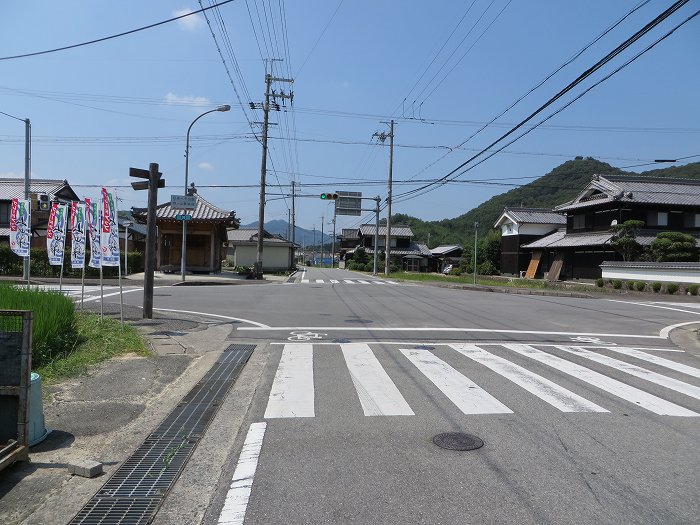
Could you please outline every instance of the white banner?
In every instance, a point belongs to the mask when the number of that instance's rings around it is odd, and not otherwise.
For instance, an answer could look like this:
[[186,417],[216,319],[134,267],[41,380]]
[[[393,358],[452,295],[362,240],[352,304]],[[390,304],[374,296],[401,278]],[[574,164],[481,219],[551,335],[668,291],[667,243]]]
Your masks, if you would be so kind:
[[117,217],[116,194],[108,191],[106,188],[102,188],[101,209],[101,217],[102,221],[101,228],[101,237],[100,241],[102,256],[101,266],[109,266],[120,267],[120,254],[118,230]]
[[85,214],[86,204],[78,202],[72,202],[71,207],[71,232],[72,236],[71,243],[71,268],[84,268],[85,262],[86,240],[86,227]]
[[49,265],[62,265],[64,256],[66,230],[67,216],[67,206],[63,204],[53,203],[50,214],[47,229],[47,246]]
[[31,226],[31,200],[20,200],[15,198],[11,201],[10,224],[10,245],[13,252],[22,257],[28,257],[30,250]]
[[86,221],[88,226],[90,243],[90,255],[89,266],[93,268],[101,268],[100,232],[100,216],[98,204],[97,202],[92,202],[90,198],[85,198],[86,208]]

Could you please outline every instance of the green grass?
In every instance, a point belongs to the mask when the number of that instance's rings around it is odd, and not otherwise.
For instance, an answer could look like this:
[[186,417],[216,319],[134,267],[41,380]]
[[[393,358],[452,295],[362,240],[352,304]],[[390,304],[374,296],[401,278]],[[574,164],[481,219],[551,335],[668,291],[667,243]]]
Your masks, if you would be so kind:
[[29,310],[33,311],[32,345],[33,349],[32,355],[33,362],[39,366],[52,360],[55,356],[63,354],[73,345],[75,329],[75,314],[73,301],[58,292],[33,289],[28,289],[7,284],[0,284],[0,309],[19,310]]
[[134,352],[143,356],[149,353],[144,340],[135,328],[129,325],[121,325],[119,321],[107,318],[100,320],[98,315],[86,313],[76,313],[75,318],[75,337],[73,346],[69,351],[33,369],[48,383],[85,374],[89,366],[122,354]]

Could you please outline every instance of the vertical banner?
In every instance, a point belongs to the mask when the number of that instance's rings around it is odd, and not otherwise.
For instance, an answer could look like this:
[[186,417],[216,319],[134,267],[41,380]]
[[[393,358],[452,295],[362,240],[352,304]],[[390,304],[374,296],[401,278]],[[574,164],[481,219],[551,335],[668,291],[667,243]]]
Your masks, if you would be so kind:
[[63,262],[65,243],[67,215],[67,206],[62,204],[53,203],[50,214],[47,229],[47,247],[49,264],[61,266]]
[[20,200],[14,197],[11,202],[10,223],[10,242],[11,250],[20,257],[28,257],[30,250],[31,226],[31,200]]
[[72,236],[71,243],[71,268],[83,268],[85,264],[86,236],[85,210],[86,206],[85,203],[75,202],[71,202],[71,232]]
[[120,267],[120,254],[118,230],[117,218],[116,195],[105,188],[102,188],[101,210],[102,214],[101,236],[102,266],[109,266]]
[[91,198],[85,198],[86,208],[86,221],[88,225],[90,244],[90,255],[89,266],[93,268],[101,268],[101,258],[100,237],[101,233],[100,224],[100,216],[98,204],[97,202],[92,202]]

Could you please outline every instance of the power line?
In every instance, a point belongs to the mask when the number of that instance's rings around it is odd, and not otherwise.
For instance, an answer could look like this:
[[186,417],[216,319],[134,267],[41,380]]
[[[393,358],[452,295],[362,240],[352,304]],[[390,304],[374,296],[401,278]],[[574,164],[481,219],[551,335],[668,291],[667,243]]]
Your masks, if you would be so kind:
[[34,52],[11,56],[0,57],[0,61],[22,58],[47,54],[76,48],[102,42],[153,28],[197,14],[202,13],[210,9],[233,2],[235,0],[223,0],[215,5],[175,17],[159,22],[128,31],[97,39],[85,42],[37,52]]

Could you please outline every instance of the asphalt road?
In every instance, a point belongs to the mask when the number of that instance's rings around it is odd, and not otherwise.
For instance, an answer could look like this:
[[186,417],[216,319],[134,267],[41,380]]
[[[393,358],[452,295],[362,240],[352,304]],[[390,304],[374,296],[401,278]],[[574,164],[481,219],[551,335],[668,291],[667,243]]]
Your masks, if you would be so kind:
[[[244,423],[206,515],[206,523],[237,523],[244,513],[246,524],[341,523],[394,524],[417,523],[696,523],[700,514],[700,357],[696,346],[681,351],[668,338],[668,327],[700,320],[698,304],[652,303],[470,292],[384,281],[340,270],[308,269],[295,283],[246,286],[166,287],[155,290],[155,308],[207,314],[232,323],[231,341],[256,343],[265,360]],[[468,451],[447,450],[434,445],[432,437],[445,432],[464,432],[482,439],[484,447]],[[126,303],[141,304],[140,292],[124,294]]]

